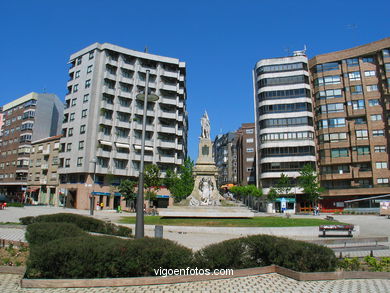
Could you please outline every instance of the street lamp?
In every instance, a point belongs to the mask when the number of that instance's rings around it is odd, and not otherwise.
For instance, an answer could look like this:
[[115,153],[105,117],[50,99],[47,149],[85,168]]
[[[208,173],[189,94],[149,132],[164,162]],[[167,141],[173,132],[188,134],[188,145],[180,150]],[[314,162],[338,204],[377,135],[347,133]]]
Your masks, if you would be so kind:
[[97,162],[95,157],[94,159],[90,162],[94,164],[94,165],[93,182],[91,195],[90,198],[90,215],[93,216],[94,214],[94,187],[96,179],[96,166]]
[[145,141],[146,129],[147,107],[147,102],[155,102],[160,98],[154,94],[149,94],[149,78],[150,70],[146,70],[145,92],[137,94],[136,98],[144,103],[143,112],[142,136],[141,139],[141,150],[140,167],[139,174],[138,191],[136,205],[136,217],[135,234],[135,238],[144,238],[144,213],[143,209],[144,203],[144,161]]

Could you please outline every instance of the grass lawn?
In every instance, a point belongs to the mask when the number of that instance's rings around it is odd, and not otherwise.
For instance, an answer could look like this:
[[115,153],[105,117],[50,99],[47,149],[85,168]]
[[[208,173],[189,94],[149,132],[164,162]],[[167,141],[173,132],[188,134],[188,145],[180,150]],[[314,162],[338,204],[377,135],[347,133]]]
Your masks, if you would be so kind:
[[[294,218],[270,217],[257,217],[250,219],[238,219],[210,218],[162,218],[158,216],[145,216],[144,221],[146,225],[161,225],[184,226],[202,226],[225,227],[288,227],[311,226],[317,226],[325,224],[334,224],[336,222],[319,219]],[[136,218],[134,217],[122,217],[119,223],[131,224],[135,224]],[[343,223],[337,222],[337,224],[345,224]]]

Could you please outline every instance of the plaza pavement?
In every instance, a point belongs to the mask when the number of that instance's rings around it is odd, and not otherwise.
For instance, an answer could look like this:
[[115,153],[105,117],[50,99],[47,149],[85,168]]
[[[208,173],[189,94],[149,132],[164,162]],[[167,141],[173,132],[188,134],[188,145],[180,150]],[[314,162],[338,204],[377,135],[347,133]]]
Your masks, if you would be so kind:
[[[60,293],[65,292],[159,292],[316,292],[390,292],[390,280],[348,280],[326,281],[298,281],[276,274],[269,274],[228,279],[176,284],[122,287],[102,288],[32,289],[20,288],[19,283],[22,275],[0,274],[0,292],[11,293],[18,292],[22,293],[33,292],[41,292],[45,293],[56,292]],[[178,242],[195,250],[208,244],[213,243],[241,236],[237,234],[211,233],[202,232],[202,227],[193,227],[194,231],[188,232],[172,231],[164,231],[164,237]],[[360,225],[360,237],[377,236],[390,236],[390,219],[377,216],[356,216],[336,215],[335,218],[340,221]],[[0,222],[18,222],[21,217],[65,212],[89,215],[89,211],[38,206],[19,208],[10,207],[5,210],[0,210]],[[0,225],[0,239],[19,240],[24,240],[24,228],[22,227]],[[135,215],[124,213],[120,214],[107,210],[95,211],[95,217],[103,220],[117,222],[122,216]],[[144,235],[153,236],[154,232],[152,226],[146,226]],[[307,215],[309,216],[292,216],[296,217],[323,218],[323,215],[317,216]],[[375,256],[381,256],[379,252],[375,252]],[[389,256],[389,251],[382,251]],[[257,214],[258,217],[266,214]]]

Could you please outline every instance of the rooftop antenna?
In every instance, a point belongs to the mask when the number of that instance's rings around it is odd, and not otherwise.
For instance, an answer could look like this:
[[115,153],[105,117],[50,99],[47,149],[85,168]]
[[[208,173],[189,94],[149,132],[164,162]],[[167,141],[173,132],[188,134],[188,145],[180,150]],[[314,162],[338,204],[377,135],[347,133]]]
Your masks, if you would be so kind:
[[145,46],[144,51],[146,53],[148,53],[148,48],[149,47]]
[[306,56],[306,52],[307,48],[306,45],[304,45],[304,49],[302,50],[295,51],[293,52],[293,56]]

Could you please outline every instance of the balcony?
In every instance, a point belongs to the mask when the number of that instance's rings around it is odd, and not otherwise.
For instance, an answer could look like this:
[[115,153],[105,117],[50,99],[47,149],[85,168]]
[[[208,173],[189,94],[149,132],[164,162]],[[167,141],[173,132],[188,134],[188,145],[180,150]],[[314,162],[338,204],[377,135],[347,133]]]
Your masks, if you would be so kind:
[[41,167],[42,170],[47,170],[48,168],[48,164],[46,163],[44,164],[42,164]]
[[116,152],[114,156],[115,159],[120,159],[129,160],[130,156],[130,153],[124,153]]
[[119,60],[119,65],[122,69],[123,68],[134,71],[135,68],[134,63],[128,62],[123,61],[125,60],[121,60],[120,62]]
[[161,73],[163,75],[167,77],[176,78],[178,78],[178,72],[176,71],[170,71],[163,69]]
[[101,157],[108,157],[109,159],[111,152],[112,151],[106,151],[100,148],[99,148],[96,153],[96,156]]
[[114,86],[113,88],[111,88],[106,85],[104,85],[103,88],[103,93],[106,93],[110,95],[115,95],[115,90]]
[[162,96],[160,99],[160,103],[170,105],[175,105],[177,104],[176,97],[172,97]]
[[102,100],[100,105],[102,106],[100,107],[108,110],[112,110],[110,111],[114,110],[114,105],[115,104],[111,103],[106,102],[108,101]]
[[[154,132],[154,125],[152,124],[148,124],[150,125],[146,125],[146,131]],[[133,128],[137,130],[142,130],[142,124],[137,124],[139,123],[135,124],[134,124]]]
[[161,126],[161,124],[158,128],[158,131],[163,133],[176,134],[176,129],[174,125],[170,127],[171,126]]
[[[141,109],[137,107],[136,109],[135,107],[135,114],[143,116],[143,109]],[[147,110],[147,116],[154,117],[154,110]]]
[[160,117],[170,119],[175,119],[176,121],[176,112],[169,112],[161,111],[160,114],[161,112],[160,116],[161,115]]
[[160,157],[159,162],[162,163],[170,163],[174,164],[175,162],[175,157],[161,156]]
[[120,143],[129,144],[130,142],[130,140],[128,136],[115,136],[115,142]]
[[43,151],[43,155],[49,155],[50,153],[50,148],[45,149]]
[[102,133],[104,132],[99,132],[98,135],[98,139],[101,139],[107,141],[111,141],[113,137],[110,133],[109,135]]
[[41,179],[39,180],[40,184],[46,185],[47,183],[47,179]]
[[167,148],[174,149],[176,148],[176,144],[175,141],[160,140],[159,143],[159,147],[163,148]]
[[112,126],[113,122],[113,120],[112,119],[108,119],[103,116],[100,116],[99,119],[99,124],[103,124]]
[[122,121],[121,121],[117,119],[115,122],[115,126],[123,128],[125,128],[129,129],[131,125],[131,122],[127,121],[128,122]]
[[177,92],[177,85],[166,84],[162,84],[161,87],[161,89],[169,91]]

